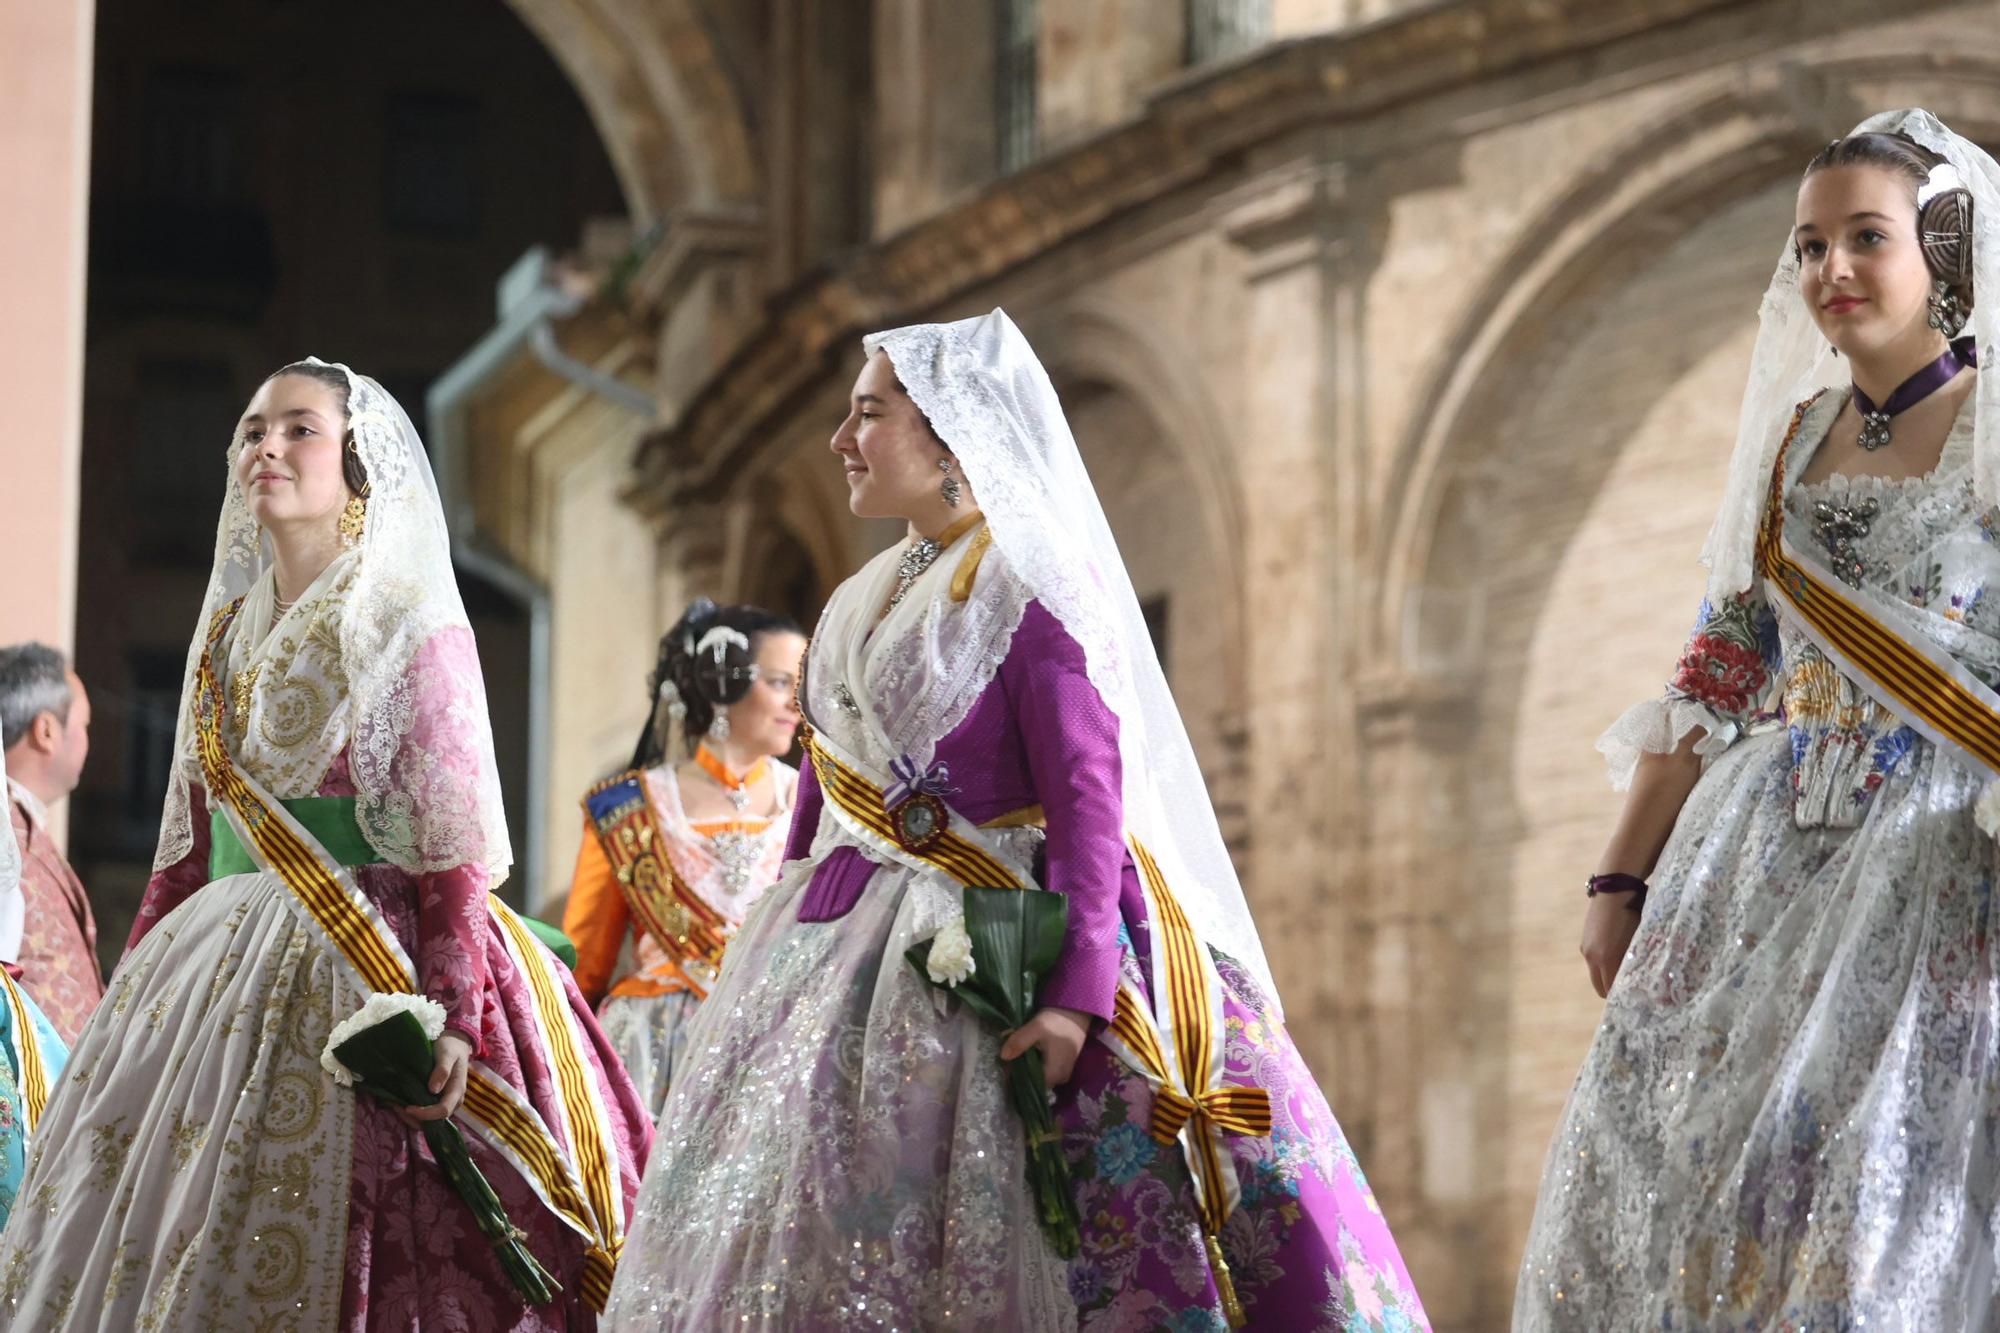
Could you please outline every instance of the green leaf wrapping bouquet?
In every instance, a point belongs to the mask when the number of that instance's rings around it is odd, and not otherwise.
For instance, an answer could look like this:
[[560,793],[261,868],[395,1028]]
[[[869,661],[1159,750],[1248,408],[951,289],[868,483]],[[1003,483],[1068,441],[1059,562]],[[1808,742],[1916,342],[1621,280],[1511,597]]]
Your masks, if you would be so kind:
[[[968,886],[963,889],[963,915],[949,920],[931,940],[911,947],[905,957],[926,979],[951,993],[988,1024],[1003,1032],[1021,1027],[1036,1013],[1039,986],[1059,957],[1066,932],[1067,900],[1062,894],[1039,889]],[[1026,1173],[1042,1227],[1060,1257],[1073,1258],[1080,1250],[1080,1219],[1059,1132],[1055,1129],[1041,1051],[1031,1048],[1005,1066],[1010,1100],[1022,1121],[1027,1140]]]
[[[376,993],[358,1011],[334,1027],[321,1054],[322,1067],[342,1086],[351,1086],[392,1107],[432,1106],[439,1098],[428,1089],[435,1062],[433,1043],[442,1033],[446,1012],[437,1002],[420,995]],[[444,1177],[470,1209],[479,1228],[493,1246],[501,1268],[517,1291],[532,1305],[545,1305],[562,1289],[525,1246],[525,1233],[513,1224],[492,1187],[470,1157],[461,1130],[449,1119],[422,1122],[422,1133]]]

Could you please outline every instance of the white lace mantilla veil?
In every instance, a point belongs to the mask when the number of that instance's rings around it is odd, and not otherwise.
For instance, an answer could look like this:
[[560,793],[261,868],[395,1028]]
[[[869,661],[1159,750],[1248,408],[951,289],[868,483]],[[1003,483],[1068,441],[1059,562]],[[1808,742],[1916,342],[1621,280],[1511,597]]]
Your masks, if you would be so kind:
[[[1762,300],[1759,326],[1723,503],[1703,549],[1702,561],[1711,568],[1707,594],[1713,602],[1750,588],[1754,577],[1755,541],[1773,467],[1794,408],[1819,389],[1846,383],[1848,372],[1817,327],[1798,290],[1800,267],[1789,232],[1774,276]],[[1908,109],[1877,114],[1861,122],[1851,133],[1899,133],[1942,156],[1973,196],[1973,262],[1975,303],[1968,328],[1984,357],[2000,347],[2000,164],[1975,144],[1952,132],[1926,110]],[[1974,403],[1973,476],[1976,496],[1983,505],[2000,504],[2000,374],[1988,365],[1978,377]]]
[[1259,936],[1219,829],[1202,774],[1149,635],[1133,588],[1050,379],[1025,337],[1003,310],[950,324],[914,325],[864,338],[866,352],[886,351],[906,391],[959,461],[1009,568],[1084,649],[1091,681],[1120,721],[1126,826],[1149,848],[1201,938],[1247,966],[1277,1001],[1277,994]]
[[[416,875],[481,864],[498,887],[512,862],[481,672],[469,652],[419,658],[420,652],[441,630],[470,627],[453,572],[447,526],[427,455],[407,414],[377,380],[311,357],[308,364],[328,365],[348,378],[349,427],[369,481],[365,528],[357,549],[335,560],[357,562],[343,597],[316,616],[315,634],[336,625],[339,672],[345,677],[346,738],[360,829],[370,846],[387,861]],[[212,617],[238,598],[249,598],[228,638],[261,630],[245,622],[271,612],[272,552],[234,479],[233,466],[243,443],[240,434],[229,446],[213,565],[184,676],[169,785],[154,869],[181,861],[191,846],[189,785],[203,782],[194,744],[193,680]],[[448,726],[419,725],[419,699],[450,699]],[[319,772],[302,774],[303,790],[272,790],[282,800],[310,794]]]

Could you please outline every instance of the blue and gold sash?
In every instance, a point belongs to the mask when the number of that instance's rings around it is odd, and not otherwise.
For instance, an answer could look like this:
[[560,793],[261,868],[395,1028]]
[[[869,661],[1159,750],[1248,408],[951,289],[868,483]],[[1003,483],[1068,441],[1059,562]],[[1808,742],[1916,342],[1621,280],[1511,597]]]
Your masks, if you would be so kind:
[[697,998],[705,998],[718,973],[731,931],[729,922],[686,883],[673,869],[640,769],[624,772],[589,790],[582,803],[633,918],[673,962]]

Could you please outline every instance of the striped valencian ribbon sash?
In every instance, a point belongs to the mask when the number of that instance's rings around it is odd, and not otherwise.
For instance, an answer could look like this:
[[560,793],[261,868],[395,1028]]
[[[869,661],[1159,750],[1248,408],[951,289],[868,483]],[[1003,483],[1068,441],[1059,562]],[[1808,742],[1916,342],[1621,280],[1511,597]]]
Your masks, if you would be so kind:
[[844,827],[866,845],[912,868],[938,870],[963,885],[1024,889],[1032,879],[1023,869],[1010,865],[987,841],[976,826],[938,802],[933,808],[941,812],[934,836],[921,846],[899,835],[900,830],[882,787],[865,774],[860,764],[813,727],[804,742],[816,776],[832,810]]
[[[1120,982],[1113,1022],[1098,1036],[1154,1088],[1154,1105],[1148,1132],[1162,1143],[1180,1142],[1187,1156],[1210,1260],[1233,1324],[1240,1326],[1241,1315],[1219,1244],[1220,1226],[1240,1200],[1240,1186],[1222,1134],[1269,1135],[1273,1123],[1268,1092],[1262,1088],[1222,1083],[1225,1025],[1220,975],[1154,858],[1136,837],[1129,842],[1147,900],[1159,1001],[1151,1004],[1131,981]],[[816,728],[807,741],[808,754],[837,819],[864,843],[913,868],[933,867],[964,884],[1026,888],[1031,877],[1006,867],[985,844],[985,833],[952,811],[947,835],[925,853],[914,853],[899,839],[882,789]]]
[[535,1021],[558,1081],[560,1094],[556,1100],[565,1140],[574,1146],[575,1164],[587,1194],[596,1234],[587,1250],[581,1285],[590,1306],[601,1313],[605,1308],[625,1232],[624,1202],[614,1135],[594,1069],[584,1055],[585,1039],[549,955],[518,915],[496,896],[489,895],[489,910],[503,927],[502,935],[513,962],[529,980]]
[[1844,585],[1826,566],[1794,547],[1784,534],[1784,498],[1788,453],[1818,395],[1797,407],[1778,454],[1758,539],[1758,565],[1779,607],[1789,612],[1809,638],[1877,701],[1933,743],[1960,752],[1992,773],[2000,774],[2000,696],[1934,643],[1916,643],[1890,626],[1890,608],[1867,592]]
[[639,769],[620,774],[590,789],[582,803],[632,916],[675,963],[697,997],[704,999],[719,969],[731,931],[728,921],[688,885],[674,869]]
[[1213,1237],[1240,1199],[1240,1186],[1222,1135],[1268,1136],[1272,1128],[1270,1097],[1264,1088],[1222,1082],[1225,1026],[1221,983],[1211,956],[1191,925],[1154,857],[1136,837],[1127,839],[1148,905],[1158,997],[1152,1004],[1130,980],[1121,981],[1113,1020],[1101,1038],[1153,1086],[1154,1103],[1148,1132],[1160,1143],[1180,1142],[1188,1160],[1204,1230]]
[[50,1077],[48,1067],[40,1049],[37,1030],[25,995],[11,976],[0,968],[0,987],[4,988],[4,999],[9,1011],[11,1044],[23,1097],[26,1129],[32,1133],[40,1121],[50,1094]]
[[[367,992],[417,994],[416,968],[371,901],[296,817],[237,766],[221,739],[225,705],[214,664],[214,651],[243,602],[241,598],[215,612],[197,668],[193,706],[197,752],[212,801],[216,798],[244,848],[283,883]],[[548,1209],[586,1241],[585,1294],[600,1311],[610,1280],[623,1241],[622,1206],[615,1157],[607,1152],[570,1154],[521,1092],[484,1063],[472,1063],[461,1111],[474,1131],[506,1159]],[[547,1021],[541,995],[549,986],[562,997],[553,962],[542,949],[515,945],[514,928],[526,931],[510,913],[495,917],[535,996],[534,1023],[546,1064],[558,1074],[557,1098],[567,1127],[600,1126],[608,1143],[608,1114],[569,1027]],[[599,1197],[613,1202],[602,1210],[591,1202]],[[573,1077],[580,1064],[585,1077]]]

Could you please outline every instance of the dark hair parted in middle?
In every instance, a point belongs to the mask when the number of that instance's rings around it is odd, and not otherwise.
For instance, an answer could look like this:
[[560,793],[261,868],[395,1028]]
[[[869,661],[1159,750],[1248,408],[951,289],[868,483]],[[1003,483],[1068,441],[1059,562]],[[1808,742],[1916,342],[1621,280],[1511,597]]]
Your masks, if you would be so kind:
[[[315,381],[334,391],[344,423],[350,411],[350,387],[347,375],[337,367],[327,364],[301,361],[288,364],[269,375],[266,381],[288,375],[301,376]],[[346,432],[343,440],[342,457],[343,481],[354,495],[363,495],[369,479],[365,467],[353,445],[351,432]]]
[[647,768],[662,763],[667,753],[674,701],[686,710],[680,719],[685,751],[692,753],[709,729],[717,712],[742,699],[755,679],[755,658],[763,637],[771,633],[803,633],[797,623],[787,616],[750,605],[719,606],[709,598],[698,598],[660,641],[655,668],[647,680],[652,713],[636,747],[631,768]]

